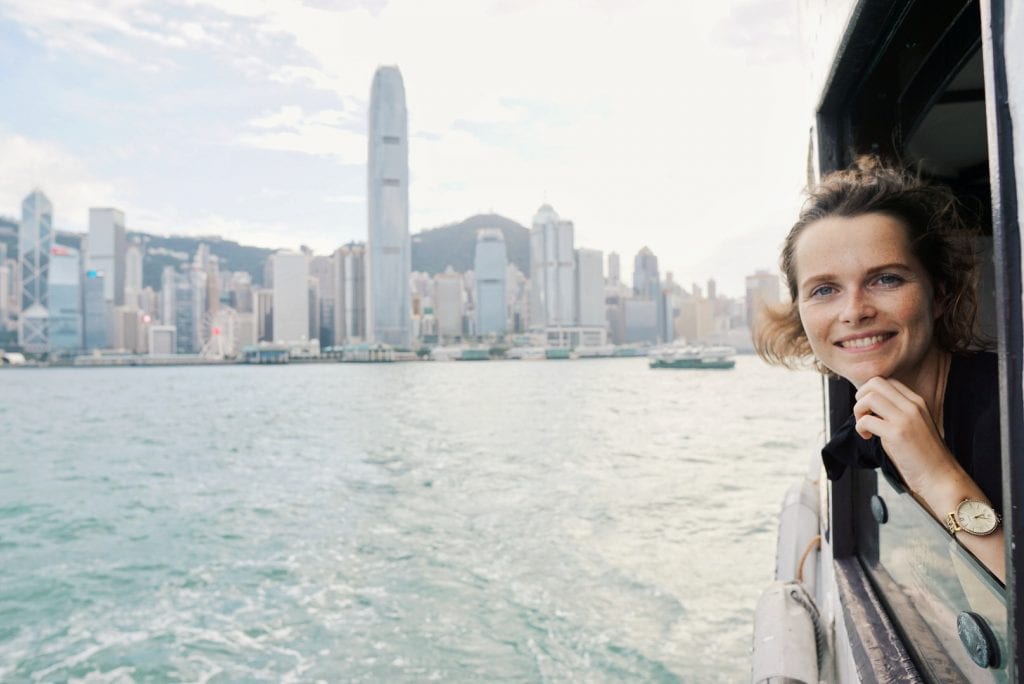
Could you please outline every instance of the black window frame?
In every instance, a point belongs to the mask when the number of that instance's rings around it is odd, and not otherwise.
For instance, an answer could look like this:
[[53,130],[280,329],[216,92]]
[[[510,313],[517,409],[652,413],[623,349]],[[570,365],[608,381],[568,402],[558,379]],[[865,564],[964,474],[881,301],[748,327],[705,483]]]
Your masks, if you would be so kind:
[[[986,123],[989,128],[988,171],[991,190],[993,245],[995,257],[1001,429],[1001,453],[1006,543],[1006,596],[1010,681],[1023,681],[1020,644],[1024,634],[1024,591],[1018,590],[1018,569],[1024,570],[1024,543],[1014,543],[1024,532],[1024,461],[1015,463],[1011,455],[1024,452],[1024,395],[1022,391],[1024,336],[1022,332],[1021,253],[1011,124],[1004,56],[1005,0],[930,0],[928,4],[934,23],[922,28],[940,35],[956,23],[960,26],[949,39],[962,41],[970,30],[978,31],[985,62]],[[851,150],[894,154],[911,134],[930,104],[930,94],[909,82],[909,107],[888,113],[898,126],[881,130],[859,129],[851,125],[851,110],[858,95],[880,67],[890,44],[901,39],[901,26],[916,9],[919,19],[924,0],[861,0],[855,7],[828,79],[816,118],[818,168],[822,174],[848,167],[852,160]],[[889,681],[918,676],[883,606],[877,600],[858,561],[854,538],[853,483],[849,474],[830,486],[831,517],[827,531],[832,546],[838,590],[853,600],[846,604],[844,619],[856,665],[863,675]],[[853,395],[851,386],[844,380],[828,380],[826,396],[829,428],[834,431],[852,413]],[[918,71],[955,68],[949,64],[931,64],[923,53]],[[898,107],[895,101],[886,102],[885,83],[873,84],[882,97],[880,106]],[[889,664],[880,671],[879,660]]]

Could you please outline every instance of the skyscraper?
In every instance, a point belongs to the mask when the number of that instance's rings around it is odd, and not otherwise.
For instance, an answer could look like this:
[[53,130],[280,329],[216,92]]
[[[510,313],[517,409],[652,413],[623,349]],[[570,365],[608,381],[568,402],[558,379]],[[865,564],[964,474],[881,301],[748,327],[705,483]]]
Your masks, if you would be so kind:
[[358,342],[363,341],[367,335],[366,250],[365,244],[353,242],[340,248],[333,253],[335,281],[335,344]]
[[476,294],[475,299],[478,335],[503,334],[507,331],[506,299],[506,287],[507,257],[504,235],[500,229],[492,228],[478,230],[475,251],[474,269]]
[[105,275],[105,298],[115,306],[124,305],[125,281],[125,258],[126,254],[125,229],[125,217],[123,212],[114,208],[91,208],[89,212],[89,225],[86,262],[86,269],[101,272]]
[[642,298],[657,299],[660,291],[660,278],[657,258],[650,249],[644,246],[637,254],[634,260],[633,282],[635,295]]
[[106,278],[104,273],[94,270],[87,270],[83,284],[84,322],[84,348],[89,349],[103,349],[109,347],[111,341],[113,308],[111,302],[106,299]]
[[140,307],[139,297],[143,289],[143,250],[140,244],[133,242],[126,247],[125,254],[125,304],[132,307]]
[[434,308],[437,324],[437,333],[440,338],[450,340],[461,337],[462,331],[463,304],[462,295],[463,290],[462,277],[449,266],[445,272],[437,274],[434,278],[434,291],[433,298]]
[[22,217],[18,233],[19,254],[22,296],[18,335],[19,343],[26,352],[43,353],[48,350],[48,285],[50,251],[53,239],[53,203],[37,188],[25,198],[22,204]]
[[608,254],[607,261],[608,275],[607,279],[609,284],[617,284],[620,280],[620,257],[618,253],[613,251]]
[[531,325],[535,327],[549,327],[572,326],[575,321],[576,292],[574,240],[574,227],[571,221],[562,220],[550,205],[546,204],[541,206],[534,217],[530,237],[531,303]]
[[411,342],[411,322],[409,280],[411,269],[411,249],[408,224],[409,214],[407,117],[403,79],[397,67],[385,66],[378,68],[373,80],[369,116],[368,169],[368,319],[369,335],[373,340],[399,346],[408,346]]
[[318,294],[315,311],[310,311],[311,319],[316,314],[318,324],[315,330],[311,328],[311,337],[319,339],[322,348],[340,343],[340,337],[336,337],[335,332],[336,322],[335,309],[337,298],[336,285],[338,281],[335,273],[336,263],[334,257],[322,256],[316,256],[310,262],[310,277],[316,280]]
[[606,326],[606,316],[604,289],[603,256],[602,251],[591,249],[581,248],[576,250],[577,302],[577,321],[580,326]]
[[274,285],[273,294],[272,326],[275,341],[288,342],[297,342],[309,339],[309,281],[307,257],[301,253],[281,250],[271,255]]
[[83,328],[80,254],[77,250],[61,245],[52,245],[50,259],[49,298],[49,347],[51,352],[77,352],[83,348]]

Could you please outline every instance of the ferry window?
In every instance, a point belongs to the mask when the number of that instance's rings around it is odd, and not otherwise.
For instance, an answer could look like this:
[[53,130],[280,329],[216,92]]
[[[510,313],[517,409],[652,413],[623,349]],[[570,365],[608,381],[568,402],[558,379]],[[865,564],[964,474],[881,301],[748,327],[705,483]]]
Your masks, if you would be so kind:
[[[991,197],[979,4],[975,2],[945,0],[934,2],[912,2],[875,45],[868,46],[867,70],[851,78],[847,91],[821,110],[822,146],[834,145],[836,168],[847,165],[859,154],[875,153],[919,169],[921,174],[951,187],[968,211],[975,215],[982,230],[977,242],[982,264],[979,297],[981,324],[989,339],[996,340],[995,278],[992,263]],[[842,488],[854,544],[846,551],[858,559],[922,675],[933,681],[1007,681],[1007,619],[1005,591],[999,581],[948,534],[947,529],[898,484],[875,470],[851,472]],[[980,665],[962,645],[957,623],[966,619],[981,622],[991,645],[990,658]],[[837,426],[852,410],[852,387],[845,381],[832,379],[829,393],[831,421]]]

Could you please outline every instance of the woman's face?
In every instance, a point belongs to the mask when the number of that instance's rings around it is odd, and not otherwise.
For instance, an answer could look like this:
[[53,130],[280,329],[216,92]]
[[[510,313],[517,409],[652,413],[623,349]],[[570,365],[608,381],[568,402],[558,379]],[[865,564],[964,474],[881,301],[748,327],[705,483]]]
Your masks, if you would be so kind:
[[798,306],[802,324],[816,358],[835,373],[846,378],[858,387],[873,377],[895,378],[913,387],[927,355],[934,347],[934,323],[939,313],[933,286],[923,266],[911,251],[903,222],[886,215],[873,213],[851,218],[833,217],[822,219],[806,227],[796,240],[794,260],[798,286]]

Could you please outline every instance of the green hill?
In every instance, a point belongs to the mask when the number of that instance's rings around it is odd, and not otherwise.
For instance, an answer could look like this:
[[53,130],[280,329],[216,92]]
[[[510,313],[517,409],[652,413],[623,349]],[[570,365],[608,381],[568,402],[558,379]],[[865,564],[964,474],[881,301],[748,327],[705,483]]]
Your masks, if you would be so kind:
[[473,215],[461,222],[422,231],[412,236],[412,267],[414,271],[426,272],[432,275],[444,271],[449,264],[456,272],[464,272],[473,269],[477,230],[484,228],[498,228],[502,230],[505,240],[508,260],[525,274],[529,274],[529,230],[511,219],[494,214]]

